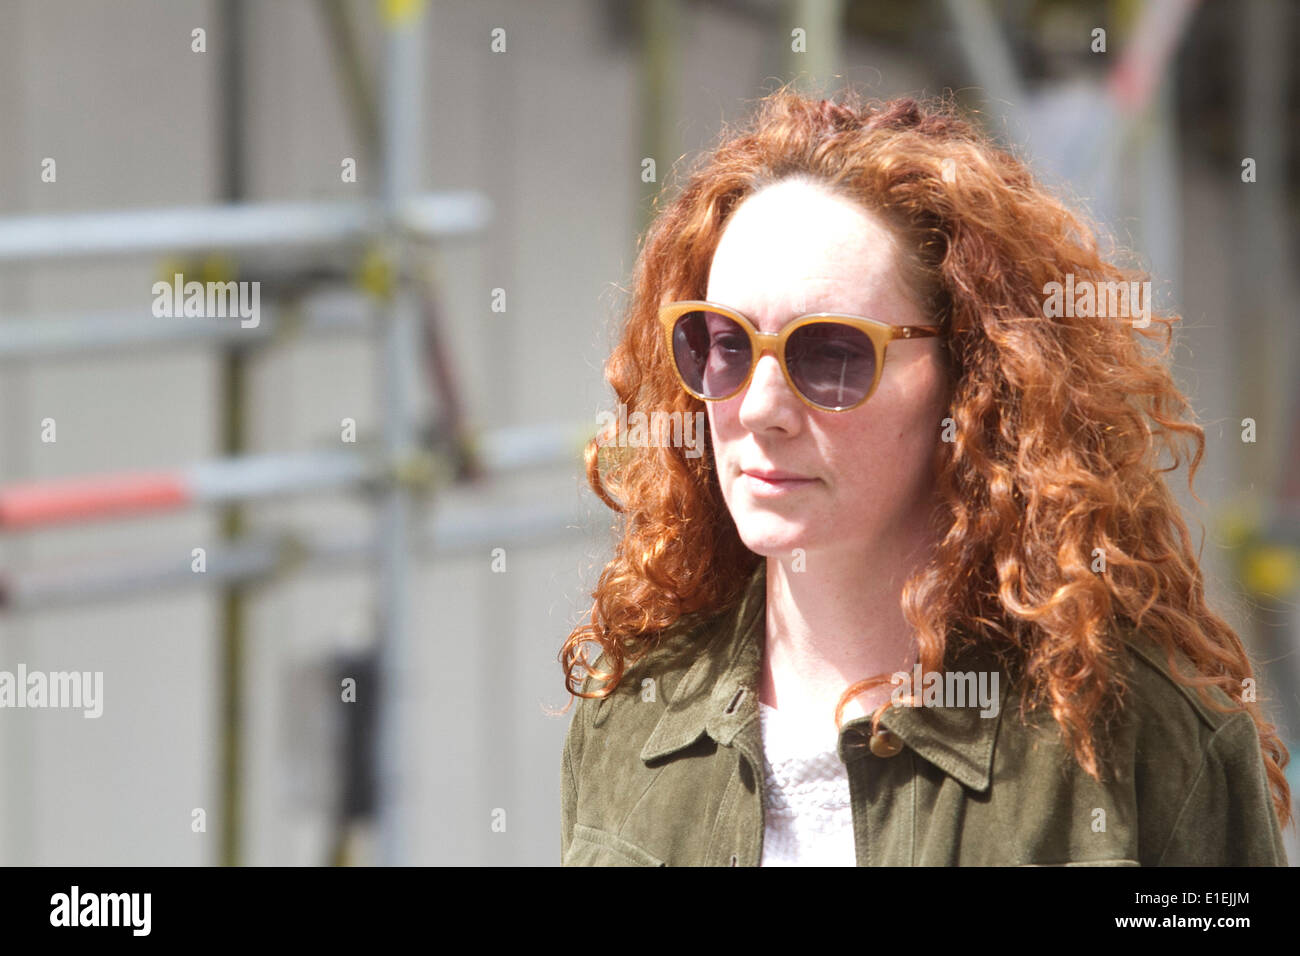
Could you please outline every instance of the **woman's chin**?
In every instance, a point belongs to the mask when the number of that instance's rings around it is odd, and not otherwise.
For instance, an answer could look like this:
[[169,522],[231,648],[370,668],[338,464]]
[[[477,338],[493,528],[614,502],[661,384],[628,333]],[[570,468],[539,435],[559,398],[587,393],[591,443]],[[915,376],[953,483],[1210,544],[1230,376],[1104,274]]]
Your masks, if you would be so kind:
[[806,529],[800,526],[770,527],[767,522],[761,523],[755,522],[753,526],[747,525],[739,528],[741,540],[749,550],[766,557],[788,557],[798,548],[808,549],[811,539]]

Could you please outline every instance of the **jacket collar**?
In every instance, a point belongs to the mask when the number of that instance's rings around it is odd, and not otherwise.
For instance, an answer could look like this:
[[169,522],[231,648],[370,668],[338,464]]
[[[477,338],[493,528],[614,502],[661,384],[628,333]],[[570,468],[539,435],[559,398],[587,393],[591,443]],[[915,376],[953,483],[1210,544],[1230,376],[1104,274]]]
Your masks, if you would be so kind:
[[[761,769],[762,747],[758,716],[758,692],[766,633],[766,560],[760,560],[734,610],[714,619],[713,632],[674,688],[664,687],[667,705],[639,754],[644,762],[665,757],[692,745],[705,733],[721,746],[737,746]],[[982,718],[978,707],[890,707],[881,718],[881,726],[898,736],[909,749],[970,789],[981,792],[989,788],[994,744],[1008,695],[1006,674],[999,674],[999,714]],[[849,741],[864,742],[870,732],[870,717],[864,716],[847,722],[841,730],[839,750],[843,758]],[[973,651],[972,667],[996,667],[990,654]]]

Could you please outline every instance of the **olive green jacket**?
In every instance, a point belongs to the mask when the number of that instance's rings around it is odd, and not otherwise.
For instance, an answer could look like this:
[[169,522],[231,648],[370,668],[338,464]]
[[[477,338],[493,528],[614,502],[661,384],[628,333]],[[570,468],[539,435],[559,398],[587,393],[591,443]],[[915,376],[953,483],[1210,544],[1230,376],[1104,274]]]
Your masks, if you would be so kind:
[[[1077,765],[1052,719],[1020,721],[1016,690],[1000,680],[998,715],[982,717],[980,707],[890,707],[881,720],[885,732],[872,745],[868,716],[846,722],[837,749],[848,773],[857,865],[1287,865],[1282,835],[1271,801],[1255,725],[1248,713],[1220,714],[1169,676],[1161,650],[1131,632],[1125,639],[1131,649],[1124,708],[1110,730],[1116,771],[1097,782]],[[631,666],[609,699],[579,699],[568,730],[562,761],[562,865],[759,865],[762,850],[764,761],[757,697],[765,633],[765,562],[760,562],[738,606],[703,623],[666,634],[658,647]]]

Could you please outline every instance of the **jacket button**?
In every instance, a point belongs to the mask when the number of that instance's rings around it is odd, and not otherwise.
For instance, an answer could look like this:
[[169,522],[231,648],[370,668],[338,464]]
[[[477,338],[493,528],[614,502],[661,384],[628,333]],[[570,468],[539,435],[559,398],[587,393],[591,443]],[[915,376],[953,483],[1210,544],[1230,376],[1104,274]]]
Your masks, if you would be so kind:
[[878,757],[891,757],[897,755],[903,748],[902,742],[897,736],[886,730],[882,730],[870,737],[869,745],[871,752]]

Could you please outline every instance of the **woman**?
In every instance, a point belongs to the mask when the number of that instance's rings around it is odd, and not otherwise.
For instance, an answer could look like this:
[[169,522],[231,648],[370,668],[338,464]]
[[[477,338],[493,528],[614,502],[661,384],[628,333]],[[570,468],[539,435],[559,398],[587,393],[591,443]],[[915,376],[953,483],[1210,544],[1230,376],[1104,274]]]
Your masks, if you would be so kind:
[[640,254],[627,322],[606,371],[624,415],[680,419],[707,412],[706,453],[693,456],[662,430],[615,449],[608,433],[586,449],[589,483],[623,518],[616,553],[599,579],[590,623],[571,633],[560,655],[570,691],[582,698],[570,726],[563,759],[563,862],[567,865],[1286,864],[1280,829],[1291,819],[1285,748],[1252,697],[1253,671],[1237,635],[1205,604],[1201,573],[1159,457],[1169,451],[1176,467],[1192,442],[1191,479],[1205,442],[1162,359],[1142,346],[1177,318],[1150,315],[1145,285],[1099,252],[1094,232],[947,104],[809,101],[785,88],[768,97],[748,127],[725,137],[656,219]]

